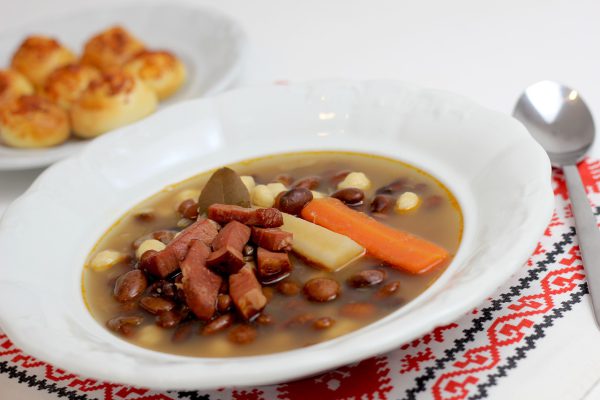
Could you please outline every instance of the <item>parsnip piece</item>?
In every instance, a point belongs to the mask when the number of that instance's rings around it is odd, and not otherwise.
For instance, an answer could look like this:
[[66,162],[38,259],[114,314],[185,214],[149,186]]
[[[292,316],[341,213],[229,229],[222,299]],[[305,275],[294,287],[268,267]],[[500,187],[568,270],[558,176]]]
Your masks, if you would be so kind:
[[365,248],[361,246],[349,238],[307,221],[282,212],[284,223],[281,230],[293,233],[293,251],[308,260],[330,271],[337,271],[365,254]]

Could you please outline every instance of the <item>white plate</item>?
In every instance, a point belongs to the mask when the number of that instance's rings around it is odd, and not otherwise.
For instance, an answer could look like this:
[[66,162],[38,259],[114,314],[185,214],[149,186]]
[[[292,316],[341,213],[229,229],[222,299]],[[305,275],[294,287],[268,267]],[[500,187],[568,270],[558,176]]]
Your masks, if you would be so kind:
[[[9,65],[13,53],[26,36],[37,33],[55,37],[79,55],[82,51],[83,45],[90,36],[115,24],[120,24],[144,41],[149,48],[167,49],[180,56],[188,69],[188,78],[184,86],[173,96],[160,104],[160,108],[182,100],[213,94],[225,89],[233,80],[239,71],[246,44],[246,38],[240,27],[228,17],[212,9],[187,5],[176,2],[148,5],[141,3],[125,6],[91,10],[50,20],[41,21],[0,35],[0,65]],[[53,148],[29,150],[16,149],[0,145],[0,170],[24,169],[45,166],[74,153],[82,148],[88,142],[73,139],[62,145]]]
[[[302,377],[393,349],[440,324],[446,324],[479,304],[525,262],[550,219],[553,206],[549,161],[545,153],[517,121],[505,115],[493,112],[455,95],[395,82],[363,82],[326,81],[286,87],[249,88],[177,105],[95,141],[77,155],[48,168],[22,197],[11,205],[0,222],[0,326],[26,352],[72,372],[96,378],[158,389],[205,389],[223,386],[268,384]],[[271,355],[236,358],[191,358],[149,351],[116,338],[90,316],[82,301],[81,284],[82,264],[94,244],[110,225],[133,205],[167,185],[224,164],[275,152],[332,149],[368,152],[401,159],[428,171],[443,181],[457,197],[465,216],[464,239],[451,266],[426,292],[396,312],[375,323],[337,339],[301,349]]]

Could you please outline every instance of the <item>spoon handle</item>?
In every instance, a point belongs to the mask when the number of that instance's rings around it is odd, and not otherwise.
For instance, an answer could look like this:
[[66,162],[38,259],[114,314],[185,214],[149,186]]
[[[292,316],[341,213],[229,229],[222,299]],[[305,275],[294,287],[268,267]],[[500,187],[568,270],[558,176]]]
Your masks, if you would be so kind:
[[578,170],[575,165],[568,165],[563,168],[575,220],[577,235],[580,251],[587,277],[588,287],[591,297],[597,324],[600,328],[600,232],[596,218],[592,211],[591,206],[589,202]]

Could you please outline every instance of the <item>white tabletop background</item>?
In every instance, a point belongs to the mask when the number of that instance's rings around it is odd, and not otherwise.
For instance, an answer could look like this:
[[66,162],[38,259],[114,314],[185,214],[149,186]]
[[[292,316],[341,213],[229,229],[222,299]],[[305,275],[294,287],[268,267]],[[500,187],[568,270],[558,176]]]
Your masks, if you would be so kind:
[[[248,34],[250,47],[244,70],[235,86],[269,84],[276,80],[302,81],[318,78],[397,79],[452,91],[465,95],[490,108],[510,113],[517,97],[528,84],[545,79],[558,80],[578,89],[591,108],[596,120],[600,120],[600,2],[592,0],[505,0],[498,2],[475,0],[436,1],[374,0],[217,0],[194,2],[222,10],[238,20]],[[594,324],[589,307],[585,304],[558,321],[531,357],[523,361],[517,374],[510,375],[489,394],[494,398],[533,399],[600,399],[600,333]],[[34,33],[36,20],[76,10],[121,3],[116,0],[0,0],[0,30],[26,25]],[[10,202],[22,193],[42,170],[0,173],[0,215]],[[16,384],[1,384],[0,399],[23,399],[22,389]],[[600,140],[591,153],[600,158]],[[31,393],[33,400],[42,394]]]

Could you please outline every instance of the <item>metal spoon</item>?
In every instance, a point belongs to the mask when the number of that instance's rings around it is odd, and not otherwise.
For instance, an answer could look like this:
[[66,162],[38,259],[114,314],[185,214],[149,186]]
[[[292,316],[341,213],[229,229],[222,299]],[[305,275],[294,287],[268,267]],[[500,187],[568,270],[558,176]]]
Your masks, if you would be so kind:
[[522,122],[546,151],[553,165],[563,168],[574,215],[580,250],[586,272],[589,291],[591,295],[594,312],[597,324],[600,328],[600,231],[586,195],[576,164],[581,161],[593,143],[595,134],[593,118],[588,108],[578,92],[558,83],[550,81],[541,81],[527,88],[518,101],[512,115]]

